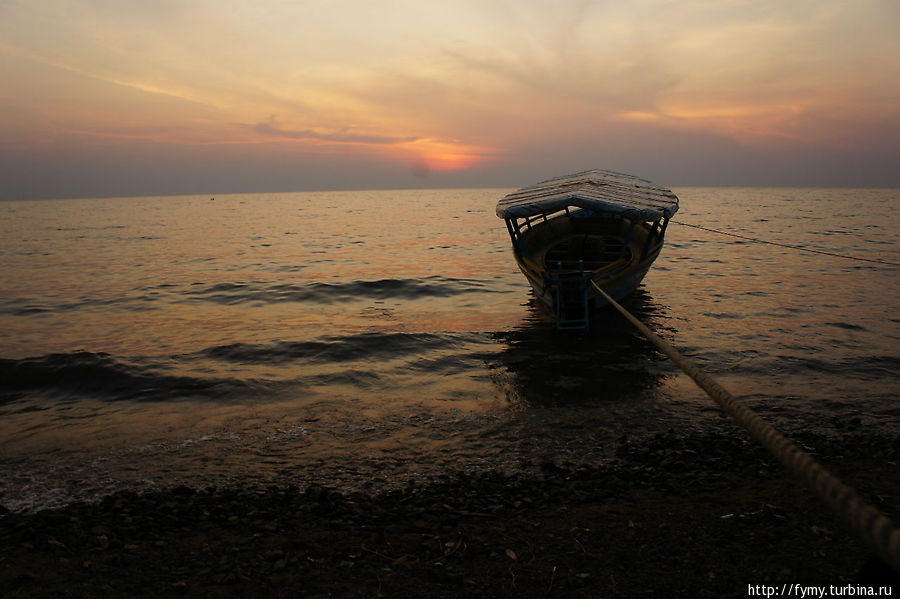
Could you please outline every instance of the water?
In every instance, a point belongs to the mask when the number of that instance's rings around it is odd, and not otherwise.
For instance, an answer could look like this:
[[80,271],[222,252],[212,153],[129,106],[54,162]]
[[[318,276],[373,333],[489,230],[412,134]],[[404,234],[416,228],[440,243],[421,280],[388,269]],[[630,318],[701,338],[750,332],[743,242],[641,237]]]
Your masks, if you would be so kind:
[[[10,510],[33,510],[96,497],[118,489],[247,484],[321,484],[375,491],[459,470],[528,471],[545,461],[598,463],[609,458],[622,434],[634,438],[666,430],[735,433],[704,394],[616,316],[587,334],[557,332],[514,265],[504,224],[492,212],[505,190],[428,190],[0,202],[0,503]],[[837,435],[849,425],[879,435],[897,433],[900,359],[897,268],[762,245],[672,224],[661,257],[627,307],[784,431]],[[676,220],[811,248],[900,262],[897,210],[900,190],[677,188],[683,206]]]

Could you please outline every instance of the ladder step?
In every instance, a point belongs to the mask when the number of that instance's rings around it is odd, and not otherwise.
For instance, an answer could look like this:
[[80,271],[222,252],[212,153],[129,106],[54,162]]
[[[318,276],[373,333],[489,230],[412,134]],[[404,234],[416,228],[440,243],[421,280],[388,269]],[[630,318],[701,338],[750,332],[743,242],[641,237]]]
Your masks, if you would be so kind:
[[588,329],[588,302],[584,280],[580,277],[574,277],[569,279],[560,278],[557,285],[557,329]]
[[588,314],[589,308],[588,304],[584,265],[583,261],[579,260],[577,272],[568,271],[564,273],[562,260],[557,262],[556,297],[557,329],[588,329]]

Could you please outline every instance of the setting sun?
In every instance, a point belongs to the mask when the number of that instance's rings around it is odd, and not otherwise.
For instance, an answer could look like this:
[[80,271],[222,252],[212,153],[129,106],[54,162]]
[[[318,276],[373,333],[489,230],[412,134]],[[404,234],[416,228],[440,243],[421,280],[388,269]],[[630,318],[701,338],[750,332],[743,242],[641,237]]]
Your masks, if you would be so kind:
[[411,152],[418,155],[418,159],[414,163],[414,168],[422,169],[419,174],[425,174],[429,171],[451,171],[462,170],[478,166],[484,166],[497,159],[496,150],[489,148],[473,146],[454,141],[446,141],[427,139],[422,139],[404,145]]

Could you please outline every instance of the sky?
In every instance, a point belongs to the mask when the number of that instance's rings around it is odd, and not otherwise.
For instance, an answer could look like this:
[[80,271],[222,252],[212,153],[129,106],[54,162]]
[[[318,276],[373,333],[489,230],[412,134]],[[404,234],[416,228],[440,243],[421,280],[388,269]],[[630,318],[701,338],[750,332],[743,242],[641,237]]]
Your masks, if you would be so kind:
[[597,167],[626,172],[666,185],[843,186],[900,187],[900,3],[896,0],[632,0],[626,1],[542,0],[0,0],[0,199],[433,187],[519,187],[549,177]]

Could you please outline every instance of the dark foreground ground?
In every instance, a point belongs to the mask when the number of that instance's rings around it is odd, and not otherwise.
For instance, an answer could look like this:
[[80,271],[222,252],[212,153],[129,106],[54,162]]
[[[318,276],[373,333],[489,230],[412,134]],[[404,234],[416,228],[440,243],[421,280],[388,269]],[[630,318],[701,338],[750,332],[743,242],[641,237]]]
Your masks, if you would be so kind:
[[[833,585],[842,588],[890,584],[900,594],[896,573],[884,571],[890,580],[868,578],[871,556],[822,505],[752,443],[737,433],[725,436],[680,437],[670,434],[637,443],[619,442],[616,460],[592,467],[552,463],[539,464],[541,475],[454,474],[383,495],[341,494],[327,488],[205,489],[177,488],[149,495],[117,494],[96,505],[79,504],[33,515],[0,514],[0,596],[7,597],[460,597],[738,597],[761,596],[771,584],[780,595],[784,584]],[[828,467],[897,521],[900,493],[900,441],[850,434],[836,442],[818,438],[801,439]]]

